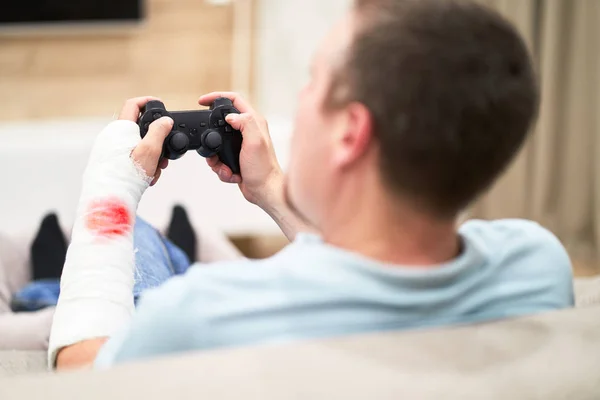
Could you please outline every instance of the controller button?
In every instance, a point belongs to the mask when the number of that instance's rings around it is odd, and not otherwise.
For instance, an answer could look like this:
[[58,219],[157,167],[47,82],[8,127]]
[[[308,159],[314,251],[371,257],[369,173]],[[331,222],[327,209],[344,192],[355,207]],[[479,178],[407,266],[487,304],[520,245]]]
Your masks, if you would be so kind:
[[187,149],[189,142],[188,137],[184,134],[180,132],[176,132],[171,138],[169,142],[171,149],[176,152],[181,152]]
[[232,127],[228,125],[228,126],[225,127],[225,132],[230,133],[233,131]]
[[151,123],[147,122],[144,124],[144,129],[147,131],[149,128],[150,124]]
[[221,127],[225,126],[225,121],[223,120],[218,120],[218,126]]
[[182,123],[178,125],[180,128],[185,129],[187,127],[186,124]]
[[198,132],[199,131],[195,128],[193,128],[192,127],[191,132],[192,135],[196,135]]
[[153,116],[154,119],[156,120],[162,117],[162,114],[160,113],[154,113]]
[[207,147],[211,150],[216,151],[218,150],[222,143],[222,139],[220,134],[219,133],[214,131],[209,131],[204,138],[204,142],[206,146]]
[[207,123],[205,122],[201,122],[200,125],[202,127],[206,127],[207,125]]

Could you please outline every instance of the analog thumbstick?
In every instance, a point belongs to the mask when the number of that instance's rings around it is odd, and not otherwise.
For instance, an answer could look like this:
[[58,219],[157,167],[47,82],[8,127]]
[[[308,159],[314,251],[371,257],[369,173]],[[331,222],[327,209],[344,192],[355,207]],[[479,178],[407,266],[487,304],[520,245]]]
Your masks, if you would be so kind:
[[204,146],[212,151],[217,151],[220,147],[222,144],[222,140],[221,136],[218,132],[211,130],[206,133],[203,138],[203,144]]
[[181,132],[175,132],[170,139],[169,143],[169,147],[175,152],[180,153],[186,151],[189,144],[189,140],[187,136],[183,133]]

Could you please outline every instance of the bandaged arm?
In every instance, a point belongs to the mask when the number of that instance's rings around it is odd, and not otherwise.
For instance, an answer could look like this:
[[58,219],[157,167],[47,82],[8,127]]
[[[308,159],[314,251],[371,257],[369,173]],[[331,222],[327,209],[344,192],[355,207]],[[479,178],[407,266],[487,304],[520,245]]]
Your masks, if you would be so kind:
[[134,302],[132,292],[134,284],[134,269],[133,226],[137,207],[142,195],[152,180],[131,158],[132,151],[140,142],[139,128],[134,122],[125,120],[111,122],[97,137],[83,177],[83,184],[74,225],[61,280],[61,291],[54,317],[49,343],[48,360],[51,367],[55,366],[58,353],[65,347],[91,340],[108,338],[130,321],[134,311]]

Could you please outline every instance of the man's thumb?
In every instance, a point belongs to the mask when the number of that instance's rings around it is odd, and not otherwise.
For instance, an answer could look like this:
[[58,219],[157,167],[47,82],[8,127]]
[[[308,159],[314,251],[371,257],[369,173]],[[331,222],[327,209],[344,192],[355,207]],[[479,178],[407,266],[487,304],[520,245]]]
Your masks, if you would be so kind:
[[170,117],[162,117],[151,124],[147,133],[143,140],[145,142],[152,147],[162,148],[164,141],[173,128],[174,122]]
[[242,130],[243,126],[243,115],[237,114],[229,114],[225,117],[226,121],[233,129],[238,130]]

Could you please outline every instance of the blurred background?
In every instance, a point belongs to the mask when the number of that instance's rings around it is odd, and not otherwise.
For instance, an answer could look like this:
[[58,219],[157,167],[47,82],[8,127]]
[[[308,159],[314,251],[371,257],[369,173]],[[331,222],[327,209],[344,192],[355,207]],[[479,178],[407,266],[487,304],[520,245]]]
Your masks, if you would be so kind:
[[[25,0],[4,5],[0,20],[0,234],[23,235],[34,230],[45,213],[56,210],[66,230],[72,224],[80,187],[80,180],[94,136],[112,119],[126,98],[149,94],[160,97],[170,109],[194,109],[199,95],[216,90],[234,90],[243,93],[268,120],[278,156],[285,169],[296,96],[307,78],[309,60],[321,37],[350,6],[352,0],[88,0]],[[536,220],[556,233],[568,248],[579,276],[600,273],[600,117],[600,0],[480,0],[507,16],[522,32],[536,61],[543,93],[541,113],[533,135],[514,164],[493,189],[469,211],[472,217],[491,218],[520,217]],[[171,165],[157,187],[150,189],[140,205],[139,214],[161,228],[167,224],[173,204],[184,204],[195,224],[228,234],[247,255],[259,257],[271,254],[285,243],[274,223],[257,208],[245,202],[235,186],[222,185],[197,154],[192,152]]]

